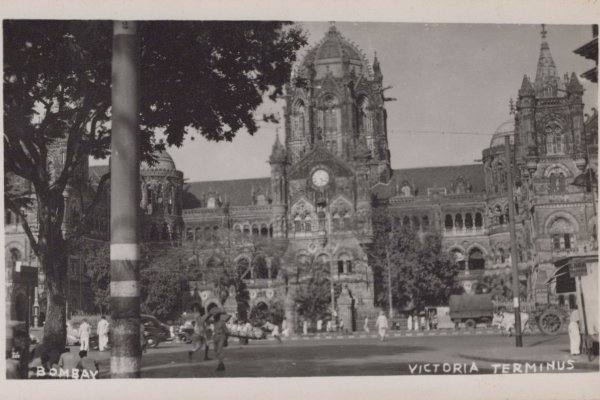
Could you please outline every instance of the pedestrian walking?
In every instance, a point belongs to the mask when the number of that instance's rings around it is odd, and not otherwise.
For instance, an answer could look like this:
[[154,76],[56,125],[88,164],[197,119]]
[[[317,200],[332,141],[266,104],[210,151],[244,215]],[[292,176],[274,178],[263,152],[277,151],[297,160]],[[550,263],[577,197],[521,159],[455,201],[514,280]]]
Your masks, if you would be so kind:
[[287,321],[288,320],[284,317],[282,321],[282,335],[287,338],[288,336],[289,338],[289,327]]
[[211,312],[213,315],[214,322],[213,325],[213,339],[216,356],[219,362],[217,367],[217,371],[225,371],[224,358],[224,349],[228,334],[229,333],[227,328],[226,323],[229,318],[225,312],[215,308]]
[[409,315],[407,319],[407,330],[410,331],[413,329],[413,320],[412,315]]
[[192,350],[188,352],[188,357],[191,362],[193,354],[202,348],[204,348],[204,360],[209,360],[208,354],[209,350],[208,336],[207,331],[207,321],[210,315],[207,313],[203,316],[198,312],[195,318],[195,322],[191,339],[192,341]]
[[580,353],[581,337],[579,325],[579,312],[577,308],[573,308],[570,314],[568,329],[569,336],[570,342],[570,351],[571,355],[579,355]]
[[363,330],[367,333],[371,332],[370,331],[368,324],[369,324],[369,320],[368,316],[366,316],[364,321]]
[[322,321],[320,318],[317,322],[317,330],[319,333],[322,329]]
[[381,341],[385,340],[386,333],[388,329],[388,321],[383,311],[380,311],[379,315],[376,321],[376,328],[378,329],[378,333]]
[[99,344],[99,351],[104,351],[107,347],[108,342],[109,324],[104,315],[102,315],[100,321],[98,322],[97,329]]
[[279,327],[275,324],[273,324],[268,321],[263,325],[264,329],[271,331],[272,336],[281,344],[282,340],[280,336]]
[[79,328],[78,332],[80,344],[80,350],[88,351],[89,349],[89,339],[91,332],[91,326],[88,324],[87,319],[83,319],[83,320]]
[[308,322],[309,321],[305,320],[303,322],[303,335],[305,335],[305,337],[308,333]]
[[339,331],[343,333],[344,331],[344,319],[342,318],[340,318],[339,327]]

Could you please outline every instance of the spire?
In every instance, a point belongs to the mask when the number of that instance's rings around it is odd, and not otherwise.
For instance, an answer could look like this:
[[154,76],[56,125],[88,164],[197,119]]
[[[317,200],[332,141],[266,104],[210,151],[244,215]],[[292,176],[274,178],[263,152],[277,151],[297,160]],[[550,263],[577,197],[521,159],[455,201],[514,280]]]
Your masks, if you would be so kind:
[[534,88],[533,87],[527,75],[524,75],[521,87],[519,91],[519,95],[522,96],[530,96],[535,94]]
[[571,76],[571,78],[568,84],[567,91],[570,93],[582,95],[583,93],[583,87],[579,81],[576,74],[573,72]]
[[277,132],[275,141],[272,147],[272,151],[269,159],[270,163],[280,163],[285,162],[286,158],[286,153],[285,149],[280,140],[279,135]]
[[373,70],[374,74],[376,78],[382,77],[381,69],[380,68],[380,64],[377,57],[377,52],[374,53]]
[[547,32],[545,28],[545,24],[542,24],[542,29],[541,34],[542,40],[535,81],[535,87],[538,97],[557,97],[557,90],[559,83],[559,79],[556,67],[550,51],[549,46],[546,40]]

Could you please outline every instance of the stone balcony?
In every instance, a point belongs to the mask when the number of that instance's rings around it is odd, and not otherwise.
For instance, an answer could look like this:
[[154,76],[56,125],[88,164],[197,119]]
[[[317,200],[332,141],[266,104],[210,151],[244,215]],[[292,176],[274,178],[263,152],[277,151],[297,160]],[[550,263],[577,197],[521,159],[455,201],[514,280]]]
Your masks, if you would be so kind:
[[443,237],[453,237],[470,236],[487,235],[488,231],[482,227],[475,227],[471,228],[461,228],[443,229]]

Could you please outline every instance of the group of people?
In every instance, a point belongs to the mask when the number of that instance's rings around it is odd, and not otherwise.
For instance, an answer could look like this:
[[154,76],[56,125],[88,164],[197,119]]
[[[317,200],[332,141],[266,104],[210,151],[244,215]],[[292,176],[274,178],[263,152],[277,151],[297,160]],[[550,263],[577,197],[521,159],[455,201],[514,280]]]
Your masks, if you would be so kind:
[[28,366],[30,379],[50,379],[54,378],[73,379],[97,379],[99,370],[98,363],[92,358],[88,357],[88,350],[81,350],[77,353],[70,352],[70,348],[64,348],[63,352],[58,355],[59,351],[41,349],[34,350],[31,361]]
[[[102,315],[97,325],[96,329],[98,336],[98,346],[99,351],[104,351],[108,349],[109,333],[109,323],[104,315]],[[90,337],[92,332],[92,328],[87,319],[84,318],[78,328],[76,332],[79,342],[81,351],[89,351]],[[69,327],[67,325],[67,330]]]

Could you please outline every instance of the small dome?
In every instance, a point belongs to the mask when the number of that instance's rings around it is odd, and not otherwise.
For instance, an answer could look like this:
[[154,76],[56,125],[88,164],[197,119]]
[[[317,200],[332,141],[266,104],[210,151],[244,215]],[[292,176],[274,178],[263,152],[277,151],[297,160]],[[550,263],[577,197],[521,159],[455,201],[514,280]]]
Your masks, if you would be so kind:
[[175,164],[171,156],[165,151],[160,151],[162,152],[155,153],[154,156],[156,159],[156,163],[151,166],[149,166],[146,162],[142,162],[141,169],[145,170],[150,169],[174,170],[176,170]]
[[510,136],[510,143],[514,145],[514,132],[515,128],[514,124],[514,120],[511,119],[501,124],[496,130],[491,140],[490,147],[501,146],[499,145],[504,145],[504,136]]

